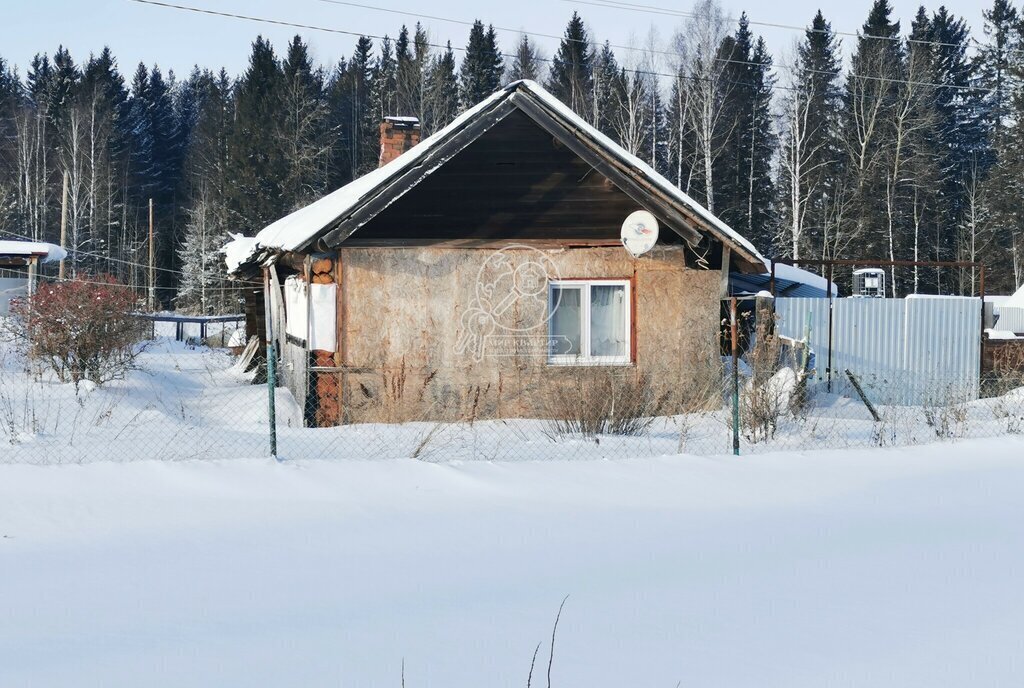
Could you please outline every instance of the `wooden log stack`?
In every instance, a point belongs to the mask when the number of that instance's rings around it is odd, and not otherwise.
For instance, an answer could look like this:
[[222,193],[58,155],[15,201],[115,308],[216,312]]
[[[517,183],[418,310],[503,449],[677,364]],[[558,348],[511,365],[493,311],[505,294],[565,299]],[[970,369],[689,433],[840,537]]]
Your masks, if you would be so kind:
[[[335,372],[315,372],[311,377],[311,390],[315,390],[316,405],[315,420],[317,427],[330,427],[338,425],[341,419],[339,373]],[[313,259],[311,264],[312,284],[330,284],[334,282],[334,262],[329,256]],[[334,351],[312,351],[313,366],[320,368],[335,367]]]

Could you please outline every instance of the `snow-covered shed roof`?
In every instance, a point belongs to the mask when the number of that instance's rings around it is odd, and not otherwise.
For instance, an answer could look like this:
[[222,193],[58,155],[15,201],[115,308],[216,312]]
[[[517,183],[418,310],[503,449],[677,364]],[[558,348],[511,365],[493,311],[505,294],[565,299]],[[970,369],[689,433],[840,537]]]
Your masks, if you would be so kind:
[[67,257],[67,252],[62,248],[56,245],[48,243],[17,240],[0,240],[0,257],[28,258],[37,257],[43,263],[60,261]]
[[642,198],[657,206],[649,208],[674,231],[692,244],[704,233],[730,247],[736,260],[750,269],[765,260],[747,240],[641,160],[628,152],[589,124],[535,82],[525,80],[512,83],[465,112],[448,125],[394,160],[314,202],[274,222],[257,233],[251,253],[243,262],[251,263],[279,252],[300,251],[316,245],[322,248],[335,248],[358,229],[513,111],[522,111],[630,195]]
[[1017,291],[1000,304],[1003,307],[1024,308],[1024,286],[1021,286]]
[[245,262],[253,255],[256,248],[256,239],[253,237],[246,237],[240,233],[229,233],[231,240],[221,248],[220,252],[225,255],[225,261],[229,273],[233,273]]
[[[807,270],[795,266],[777,262],[775,266],[775,292],[777,297],[825,297],[828,293],[828,279]],[[766,260],[764,274],[744,274],[730,273],[730,292],[735,295],[744,294],[753,294],[761,290],[767,290],[771,285],[771,262]],[[839,297],[839,292],[837,283],[831,283],[832,296]]]

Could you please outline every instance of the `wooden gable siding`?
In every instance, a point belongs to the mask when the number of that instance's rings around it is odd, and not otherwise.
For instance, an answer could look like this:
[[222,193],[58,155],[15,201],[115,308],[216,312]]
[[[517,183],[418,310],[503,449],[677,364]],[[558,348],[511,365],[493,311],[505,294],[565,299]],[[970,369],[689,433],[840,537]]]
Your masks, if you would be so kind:
[[[512,240],[598,241],[617,244],[622,220],[640,205],[521,112],[516,110],[361,228],[345,245],[394,245],[472,239],[489,241]],[[663,242],[678,243],[680,239],[670,231],[662,231]]]

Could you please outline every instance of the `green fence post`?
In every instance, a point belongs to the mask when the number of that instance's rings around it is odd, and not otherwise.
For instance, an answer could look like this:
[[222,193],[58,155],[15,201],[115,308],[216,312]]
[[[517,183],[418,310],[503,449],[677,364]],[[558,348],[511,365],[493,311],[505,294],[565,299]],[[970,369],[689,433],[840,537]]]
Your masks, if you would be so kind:
[[269,398],[269,428],[270,450],[272,458],[277,459],[276,414],[275,403],[276,375],[276,356],[273,341],[267,344],[267,375]]
[[730,306],[730,319],[732,359],[732,440],[734,456],[740,454],[739,434],[740,425],[739,402],[738,350],[737,305],[737,298],[732,296]]

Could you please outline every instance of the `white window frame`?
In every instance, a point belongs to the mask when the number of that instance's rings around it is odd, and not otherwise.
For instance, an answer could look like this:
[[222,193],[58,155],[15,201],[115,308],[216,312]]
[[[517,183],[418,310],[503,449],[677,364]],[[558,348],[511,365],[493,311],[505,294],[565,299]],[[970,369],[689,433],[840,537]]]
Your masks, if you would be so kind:
[[[581,354],[548,354],[547,361],[549,365],[594,365],[632,365],[632,346],[633,332],[631,280],[625,279],[569,279],[567,280],[550,280],[548,287],[548,309],[549,317],[548,324],[549,340],[552,336],[550,330],[554,308],[554,292],[556,288],[563,289],[576,288],[581,290]],[[623,286],[625,305],[624,312],[625,354],[620,356],[590,356],[591,336],[591,289],[595,286]]]

